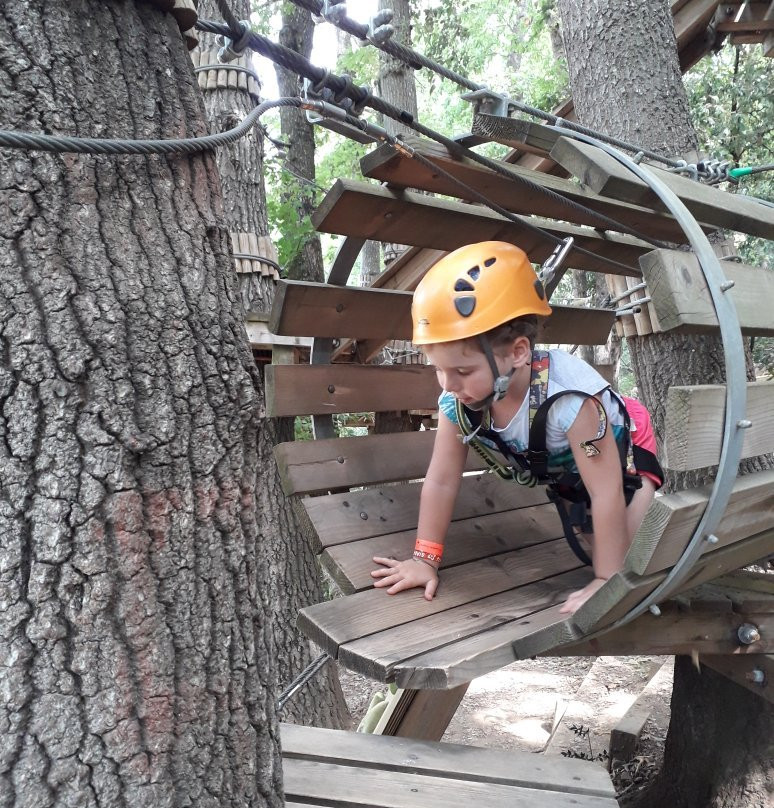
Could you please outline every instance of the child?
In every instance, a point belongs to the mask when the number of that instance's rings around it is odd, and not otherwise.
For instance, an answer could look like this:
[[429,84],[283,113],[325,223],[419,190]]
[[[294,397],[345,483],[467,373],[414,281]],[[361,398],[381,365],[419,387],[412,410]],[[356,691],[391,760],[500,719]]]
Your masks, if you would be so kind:
[[[376,587],[387,587],[389,595],[413,587],[423,587],[425,599],[432,600],[438,585],[438,569],[470,441],[500,475],[528,484],[547,483],[562,517],[567,537],[579,557],[584,556],[570,523],[579,526],[592,550],[594,579],[585,587],[571,594],[560,611],[571,614],[623,566],[624,557],[663,477],[655,457],[655,444],[647,410],[631,399],[630,414],[602,377],[585,362],[562,351],[533,352],[539,319],[552,313],[542,285],[523,250],[504,242],[484,242],[457,249],[436,263],[417,286],[413,301],[414,344],[421,345],[444,390],[439,399],[439,422],[432,456],[421,493],[417,540],[413,558],[402,561],[375,556],[380,568],[372,572]],[[568,515],[563,498],[580,501]],[[594,533],[584,505],[589,502]],[[631,461],[634,455],[641,469],[638,473]]]

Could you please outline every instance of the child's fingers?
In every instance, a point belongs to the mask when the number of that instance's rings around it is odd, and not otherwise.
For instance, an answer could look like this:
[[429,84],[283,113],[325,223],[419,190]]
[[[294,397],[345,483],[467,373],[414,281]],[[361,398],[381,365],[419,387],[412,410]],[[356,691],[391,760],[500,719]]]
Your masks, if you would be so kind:
[[388,594],[392,595],[404,590],[411,588],[416,585],[404,577],[397,582],[387,590]]
[[382,568],[371,571],[372,577],[383,577],[389,575],[394,574],[394,570],[391,568]]
[[395,583],[403,579],[399,575],[395,574],[392,574],[380,580],[375,581],[374,584],[375,587],[381,587],[390,586]]
[[432,600],[437,590],[438,582],[439,582],[437,576],[428,582],[425,588],[424,598],[428,600]]

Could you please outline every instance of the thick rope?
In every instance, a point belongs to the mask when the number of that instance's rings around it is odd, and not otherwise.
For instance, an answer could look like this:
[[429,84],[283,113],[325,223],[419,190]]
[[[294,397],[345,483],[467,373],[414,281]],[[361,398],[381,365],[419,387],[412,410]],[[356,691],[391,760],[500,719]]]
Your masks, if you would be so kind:
[[12,148],[62,153],[77,153],[119,155],[124,154],[192,154],[214,149],[233,142],[247,134],[256,124],[259,118],[267,111],[279,107],[300,107],[305,103],[299,98],[281,98],[275,100],[262,102],[249,113],[239,125],[222,133],[198,137],[178,139],[151,139],[147,140],[109,139],[65,137],[6,130],[0,130],[0,145]]

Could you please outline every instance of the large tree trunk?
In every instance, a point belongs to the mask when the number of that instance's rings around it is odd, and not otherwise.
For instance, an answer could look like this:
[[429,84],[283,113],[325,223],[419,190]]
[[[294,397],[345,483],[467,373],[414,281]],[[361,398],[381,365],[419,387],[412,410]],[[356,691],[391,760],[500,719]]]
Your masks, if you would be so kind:
[[[267,624],[266,577],[256,516],[256,372],[244,334],[213,155],[101,157],[0,150],[0,290],[0,565],[2,569],[0,637],[0,806],[277,806],[281,804],[273,667],[275,657]],[[6,0],[0,7],[3,98],[0,127],[81,136],[165,138],[206,134],[203,105],[175,19],[144,2]]]
[[[582,124],[669,155],[693,156],[697,144],[681,79],[671,12],[666,0],[644,3],[633,0],[617,0],[600,3],[592,0],[558,0],[576,113]],[[673,808],[707,808],[764,806],[771,797],[764,784],[771,776],[771,758],[746,753],[774,732],[774,710],[770,703],[705,669],[700,677],[691,674],[690,665],[680,660],[676,667],[672,713],[663,772],[653,791],[642,798],[641,806],[669,806]],[[667,387],[677,384],[702,384],[723,380],[723,358],[719,338],[659,334],[629,339],[632,362],[641,395],[652,414],[657,435],[663,433]],[[724,728],[722,738],[701,733],[698,723],[685,721],[686,714],[704,714],[708,724]],[[695,474],[669,477],[674,488],[707,480],[706,470]],[[685,774],[686,766],[704,774],[701,783]],[[745,468],[759,468],[766,460],[745,464]],[[729,782],[746,783],[746,788],[728,788]]]

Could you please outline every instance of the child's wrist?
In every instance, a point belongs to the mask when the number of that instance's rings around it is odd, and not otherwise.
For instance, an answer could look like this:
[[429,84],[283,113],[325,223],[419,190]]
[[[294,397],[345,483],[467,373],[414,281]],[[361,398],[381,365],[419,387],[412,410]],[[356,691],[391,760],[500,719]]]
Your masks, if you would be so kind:
[[413,554],[415,560],[424,562],[436,568],[440,565],[443,553],[443,544],[437,542],[433,542],[417,538]]

